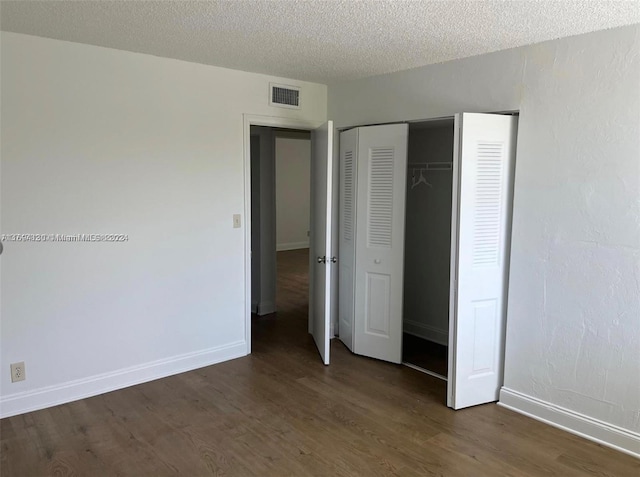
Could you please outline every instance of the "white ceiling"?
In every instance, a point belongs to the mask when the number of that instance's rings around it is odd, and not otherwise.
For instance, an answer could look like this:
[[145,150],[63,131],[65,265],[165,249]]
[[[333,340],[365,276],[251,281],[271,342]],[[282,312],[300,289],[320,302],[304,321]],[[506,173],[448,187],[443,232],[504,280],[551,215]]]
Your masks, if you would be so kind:
[[640,1],[561,0],[549,1],[468,1],[302,0],[172,1],[2,1],[0,6],[1,26],[4,30],[137,52],[236,69],[324,83],[371,76],[597,30],[640,22]]

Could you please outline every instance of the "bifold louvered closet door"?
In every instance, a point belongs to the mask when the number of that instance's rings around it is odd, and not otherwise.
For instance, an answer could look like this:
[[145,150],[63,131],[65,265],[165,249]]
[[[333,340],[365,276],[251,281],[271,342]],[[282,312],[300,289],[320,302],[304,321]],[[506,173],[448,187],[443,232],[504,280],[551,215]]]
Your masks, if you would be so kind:
[[397,363],[402,361],[402,318],[404,235],[408,124],[360,127],[341,134],[340,160],[341,179],[340,228],[340,257],[339,330],[340,338],[354,353]]
[[[513,176],[517,118],[504,115],[465,113],[455,116],[451,232],[451,246],[449,358],[447,405],[456,409],[497,400],[503,377],[503,361]],[[354,353],[397,363],[402,359],[402,316],[406,177],[408,126],[403,124],[354,128],[340,134],[340,231],[339,286],[339,337]]]
[[510,222],[512,198],[512,176],[515,154],[516,117],[503,115],[464,113],[456,116],[456,140],[457,158],[454,162],[454,216],[452,222],[452,274],[449,345],[449,367],[448,405],[456,409],[498,400],[499,391],[503,381],[503,358],[506,317],[506,295],[509,262]]

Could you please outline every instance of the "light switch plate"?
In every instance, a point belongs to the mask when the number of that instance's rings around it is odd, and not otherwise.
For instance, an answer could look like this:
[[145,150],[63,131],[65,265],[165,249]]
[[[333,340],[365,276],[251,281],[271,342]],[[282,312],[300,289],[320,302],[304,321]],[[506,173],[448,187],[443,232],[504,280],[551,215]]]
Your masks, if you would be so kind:
[[241,215],[239,214],[234,214],[233,217],[233,228],[240,228],[241,226]]

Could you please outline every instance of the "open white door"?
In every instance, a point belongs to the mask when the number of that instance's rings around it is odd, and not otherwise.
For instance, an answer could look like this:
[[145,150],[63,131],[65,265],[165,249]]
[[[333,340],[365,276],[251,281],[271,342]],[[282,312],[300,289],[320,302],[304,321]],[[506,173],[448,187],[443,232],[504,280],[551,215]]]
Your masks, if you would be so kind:
[[502,115],[464,113],[456,116],[456,134],[454,147],[451,292],[448,396],[447,405],[455,409],[496,401],[503,378],[503,356],[506,309],[506,297],[509,251],[512,192],[512,173],[514,164],[517,117]]
[[333,122],[329,121],[311,133],[311,199],[310,222],[310,263],[309,272],[310,276],[309,293],[309,330],[313,337],[320,354],[325,365],[330,363],[330,351],[331,271],[334,261],[331,242],[332,190]]
[[357,128],[357,158],[355,238],[353,353],[396,363],[402,363],[402,319],[406,178],[408,124],[393,124]]

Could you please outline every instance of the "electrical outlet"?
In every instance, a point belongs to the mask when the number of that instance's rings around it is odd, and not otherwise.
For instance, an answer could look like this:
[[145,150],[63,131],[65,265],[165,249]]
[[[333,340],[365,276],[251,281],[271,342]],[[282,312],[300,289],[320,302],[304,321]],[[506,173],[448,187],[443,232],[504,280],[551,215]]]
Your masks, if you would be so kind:
[[18,363],[14,363],[10,365],[11,371],[11,381],[14,382],[23,381],[26,379],[25,366],[24,362],[20,362]]

